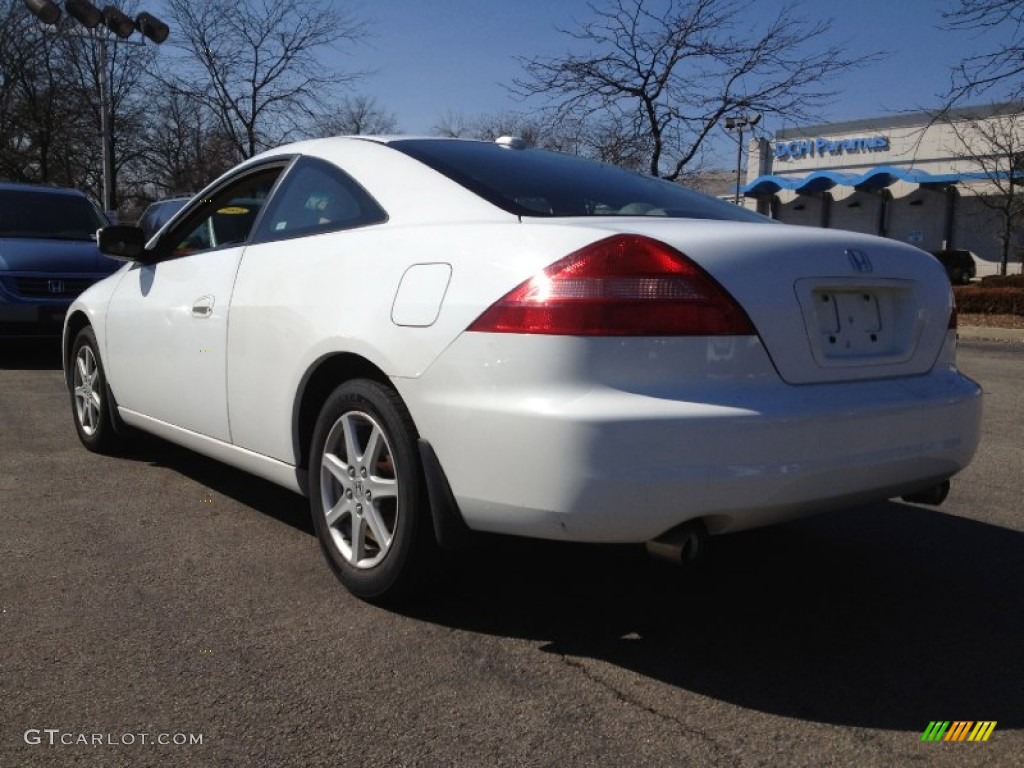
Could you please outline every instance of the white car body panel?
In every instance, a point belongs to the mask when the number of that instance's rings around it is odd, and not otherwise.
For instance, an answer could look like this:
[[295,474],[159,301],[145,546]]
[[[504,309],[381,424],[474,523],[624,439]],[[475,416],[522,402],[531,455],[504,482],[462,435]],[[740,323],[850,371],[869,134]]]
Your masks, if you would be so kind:
[[408,268],[403,275],[395,296],[391,312],[391,319],[396,325],[414,327],[429,327],[437,320],[451,279],[452,269],[451,264],[441,263],[432,264],[415,264]]
[[[520,223],[462,225],[454,231],[437,225],[389,229],[389,225],[248,246],[235,284],[228,344],[228,394],[232,431],[237,445],[283,461],[296,462],[292,430],[295,394],[305,373],[322,357],[341,351],[359,355],[393,378],[419,377],[490,302],[555,259],[604,235],[600,232],[576,227],[554,232],[544,243]],[[453,265],[443,302],[444,312],[428,327],[404,327],[393,322],[391,315],[398,288],[412,263],[435,262],[445,258]],[[434,301],[436,288],[428,284],[426,302]],[[488,243],[488,252],[481,254],[480,243]]]
[[906,377],[896,386],[886,381],[835,383],[796,387],[781,382],[758,339],[646,339],[626,350],[619,340],[524,336],[502,339],[466,333],[423,378],[394,382],[441,459],[467,524],[480,530],[581,541],[639,543],[697,516],[704,519],[712,533],[741,530],[808,513],[901,495],[935,485],[969,460],[977,446],[978,387],[944,364],[926,376]]
[[[116,383],[118,405],[164,422],[230,443],[225,377],[226,373],[228,313],[232,290],[243,248],[233,247],[165,261],[152,265],[135,265],[124,274],[113,293],[106,317],[106,347],[118,351],[108,355],[107,367],[109,380]],[[202,397],[190,397],[187,393],[201,393]]]
[[[923,374],[932,367],[943,342],[951,306],[950,283],[938,261],[919,249],[891,240],[839,230],[809,230],[797,226],[744,224],[738,228],[733,222],[671,221],[648,218],[604,223],[610,231],[639,232],[671,244],[703,266],[744,307],[762,337],[780,374],[788,382],[798,384]],[[902,321],[897,328],[907,337],[894,353],[885,347],[846,359],[852,366],[834,361],[821,365],[822,338],[808,298],[815,289],[832,288],[851,292],[866,289],[878,294],[906,291],[909,295],[905,303],[916,308],[908,317],[893,316]],[[847,251],[853,249],[869,256],[872,272],[854,274]],[[746,256],[753,251],[763,256],[753,261]],[[796,338],[807,341],[796,345]]]
[[305,492],[295,466],[271,458],[178,426],[152,418],[123,407],[119,407],[119,414],[127,425],[137,428],[275,483],[298,493]]
[[[310,154],[335,163],[365,187],[387,213],[386,223],[217,251],[121,272],[84,293],[68,313],[86,313],[97,334],[111,387],[126,422],[291,488],[303,486],[295,418],[304,383],[321,360],[347,354],[381,370],[405,402],[421,437],[433,446],[465,522],[473,529],[546,538],[602,542],[645,542],[694,517],[704,519],[712,533],[744,529],[815,511],[889,498],[935,486],[968,464],[979,438],[980,387],[955,370],[949,282],[933,258],[906,245],[852,233],[763,224],[647,217],[531,218],[520,221],[411,158],[372,140],[304,141],[251,160]],[[640,233],[669,244],[699,264],[735,297],[757,327],[759,336],[600,338],[466,332],[467,327],[498,299],[558,259],[617,232]],[[830,342],[829,319],[816,304],[826,294],[858,321]],[[190,309],[203,296],[215,297],[210,318],[193,317]],[[848,250],[867,253],[872,271],[856,273]],[[878,311],[887,332],[856,327]],[[861,293],[871,309],[863,314],[851,302]]]

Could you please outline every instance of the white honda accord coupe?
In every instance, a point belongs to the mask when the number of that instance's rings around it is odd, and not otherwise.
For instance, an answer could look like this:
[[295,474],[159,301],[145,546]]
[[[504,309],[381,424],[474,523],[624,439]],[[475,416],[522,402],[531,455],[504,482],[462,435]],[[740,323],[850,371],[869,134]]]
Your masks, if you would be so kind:
[[326,561],[348,589],[364,599],[383,601],[406,597],[444,549],[460,545],[475,531],[584,542],[645,542],[654,553],[695,558],[705,535],[741,530],[816,512],[898,497],[940,503],[952,476],[969,464],[979,439],[980,389],[955,366],[956,316],[946,273],[928,253],[898,242],[842,231],[787,226],[664,181],[572,156],[524,147],[523,142],[359,137],[300,142],[258,155],[212,183],[146,243],[140,229],[120,226],[100,230],[101,249],[130,263],[86,291],[68,310],[64,333],[65,371],[77,433],[90,451],[113,451],[131,427],[153,433],[306,495]]

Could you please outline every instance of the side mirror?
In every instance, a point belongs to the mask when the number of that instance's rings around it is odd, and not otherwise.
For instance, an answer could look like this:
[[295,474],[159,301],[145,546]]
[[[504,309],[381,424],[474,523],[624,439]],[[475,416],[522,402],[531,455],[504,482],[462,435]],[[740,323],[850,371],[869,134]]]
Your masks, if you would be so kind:
[[129,261],[137,261],[144,254],[146,239],[143,230],[137,227],[121,225],[111,225],[98,230],[98,242],[99,250],[106,255],[119,259]]

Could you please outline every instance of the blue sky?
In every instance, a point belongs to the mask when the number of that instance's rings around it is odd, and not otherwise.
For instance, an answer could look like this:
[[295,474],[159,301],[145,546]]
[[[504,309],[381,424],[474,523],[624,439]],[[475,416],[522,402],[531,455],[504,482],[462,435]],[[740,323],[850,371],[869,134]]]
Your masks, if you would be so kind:
[[[342,67],[375,70],[358,88],[376,97],[381,105],[395,114],[402,132],[427,133],[446,110],[471,116],[503,110],[528,110],[535,102],[518,102],[502,87],[522,72],[516,55],[558,55],[576,43],[557,31],[589,15],[584,0],[519,0],[499,2],[492,0],[378,0],[365,6],[345,4],[369,22],[374,36],[339,59]],[[948,81],[949,68],[968,52],[989,48],[1008,34],[993,31],[986,36],[940,31],[941,11],[955,6],[955,0],[814,0],[801,3],[798,11],[809,19],[833,19],[830,42],[848,40],[849,52],[888,51],[888,58],[864,68],[839,74],[835,84],[841,96],[821,113],[824,121],[880,116],[890,112],[935,106]],[[745,16],[754,24],[775,16],[783,3],[779,0],[750,0]],[[768,131],[786,126],[766,121]]]

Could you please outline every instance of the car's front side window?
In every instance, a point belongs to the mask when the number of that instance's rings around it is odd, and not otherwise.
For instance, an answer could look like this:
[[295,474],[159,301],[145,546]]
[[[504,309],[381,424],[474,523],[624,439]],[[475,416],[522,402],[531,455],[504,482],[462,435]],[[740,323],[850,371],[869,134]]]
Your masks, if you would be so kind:
[[255,172],[217,192],[214,196],[204,202],[178,226],[161,238],[166,245],[168,255],[173,258],[244,243],[248,240],[258,216],[282,170],[282,167],[272,167]]

